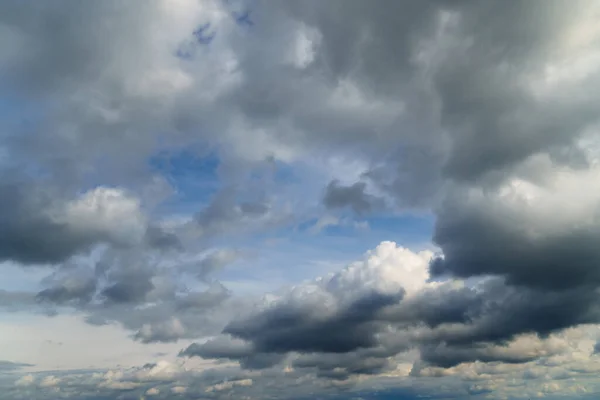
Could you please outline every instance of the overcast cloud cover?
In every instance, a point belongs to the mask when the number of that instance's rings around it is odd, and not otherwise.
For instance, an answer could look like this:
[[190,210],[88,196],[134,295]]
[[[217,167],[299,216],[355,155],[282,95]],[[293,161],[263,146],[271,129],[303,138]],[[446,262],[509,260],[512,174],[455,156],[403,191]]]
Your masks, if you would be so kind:
[[597,398],[600,388],[600,89],[600,3],[592,0],[379,0],[312,0],[277,2],[259,0],[39,1],[0,0],[0,390],[6,400],[221,399],[460,399]]

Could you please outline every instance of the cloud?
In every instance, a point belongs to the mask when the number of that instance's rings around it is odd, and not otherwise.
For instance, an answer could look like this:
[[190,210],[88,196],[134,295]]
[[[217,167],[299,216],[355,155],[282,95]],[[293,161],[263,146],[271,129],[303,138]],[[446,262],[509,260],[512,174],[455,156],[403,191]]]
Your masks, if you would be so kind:
[[[438,1],[376,3],[347,0],[270,3],[177,0],[176,4],[155,0],[143,7],[109,0],[92,7],[76,3],[7,1],[0,6],[0,182],[0,261],[25,269],[8,274],[0,300],[3,310],[49,314],[76,312],[93,325],[119,324],[133,339],[152,347],[186,339],[181,355],[216,368],[195,382],[190,371],[165,374],[164,384],[137,378],[155,367],[80,380],[58,374],[21,377],[7,397],[42,398],[44,384],[78,398],[156,395],[218,395],[231,389],[240,397],[318,397],[354,387],[384,387],[386,378],[413,383],[425,396],[506,398],[591,391],[598,357],[590,357],[598,340],[598,245],[599,176],[598,95],[600,56],[595,2],[585,0],[516,2]],[[386,218],[426,213],[436,220],[432,239],[438,253],[412,251],[385,240],[361,260],[337,272],[258,299],[239,295],[217,273],[243,255],[236,248],[260,247],[265,235],[297,240],[299,250],[309,247],[302,228],[316,220],[310,244],[345,260],[357,250],[320,244],[328,225],[356,223],[323,215],[345,208],[359,215],[378,212],[374,225],[386,225]],[[294,260],[267,271],[260,262],[240,273],[239,279],[294,281],[300,276]],[[157,155],[182,153],[217,165],[177,166],[170,172],[153,162]],[[585,385],[541,382],[546,375],[556,381],[576,377]],[[260,260],[283,250],[273,245]],[[19,367],[5,364],[12,375]]]
[[151,388],[147,390],[145,394],[148,396],[154,396],[160,394],[160,390],[156,388]]
[[185,329],[181,322],[176,318],[169,319],[170,320],[156,324],[144,324],[138,332],[134,336],[134,338],[143,342],[143,343],[176,341],[185,335]]
[[35,378],[33,375],[29,374],[30,375],[25,375],[21,377],[17,380],[15,381],[15,385],[18,386],[27,386],[31,385],[35,382]]
[[13,177],[0,187],[0,199],[6,211],[3,228],[0,234],[4,238],[0,247],[0,257],[5,260],[11,260],[27,264],[49,264],[65,261],[71,256],[90,250],[94,244],[107,243],[123,246],[135,245],[146,230],[145,220],[137,199],[129,196],[120,190],[100,187],[86,193],[75,199],[64,198],[50,188],[36,187],[30,182],[19,182]]
[[51,387],[55,387],[59,385],[60,383],[60,378],[58,378],[54,376],[47,376],[39,383],[40,387],[46,388]]
[[102,291],[102,295],[105,296],[108,301],[120,303],[134,303],[143,301],[148,293],[154,288],[150,275],[145,271],[134,271],[126,271],[118,277],[116,282],[112,283]]
[[[286,293],[259,308],[247,317],[234,320],[222,330],[225,335],[201,344],[192,344],[179,355],[234,360],[246,369],[267,368],[283,362],[288,356],[295,368],[314,369],[320,377],[343,380],[355,375],[378,374],[393,369],[391,359],[395,357],[408,357],[411,351],[417,350],[418,358],[412,372],[416,375],[429,366],[446,368],[472,362],[522,364],[562,354],[567,351],[565,346],[551,341],[550,336],[573,326],[597,323],[600,317],[595,292],[577,290],[569,291],[552,291],[509,286],[502,278],[490,278],[469,286],[461,281],[432,282],[427,274],[427,266],[433,255],[427,252],[417,254],[387,242],[365,255],[364,261],[349,264],[343,271],[292,288]],[[540,339],[527,339],[528,335],[539,335]]]
[[187,388],[183,386],[176,386],[171,388],[171,392],[175,394],[182,394],[186,392],[187,390]]
[[428,253],[415,254],[405,249],[398,248],[392,243],[383,243],[372,253],[367,254],[364,261],[353,264],[341,272],[310,284],[297,286],[277,302],[258,313],[241,320],[234,321],[225,328],[224,332],[238,338],[251,342],[257,351],[269,353],[283,353],[292,351],[344,353],[361,348],[370,347],[375,344],[375,334],[378,330],[377,316],[380,311],[399,302],[407,292],[411,293],[415,288],[425,284]]
[[256,352],[252,345],[242,340],[227,336],[223,336],[212,339],[201,345],[197,343],[193,343],[185,349],[180,352],[178,356],[191,357],[201,357],[209,359],[227,359],[239,362],[242,367],[248,369],[263,369],[272,367],[280,363],[284,357],[278,354],[273,354]]
[[376,208],[380,208],[382,205],[382,200],[365,192],[366,186],[365,182],[357,182],[349,186],[342,186],[339,182],[334,180],[327,185],[323,201],[326,207],[330,209],[350,207],[355,212],[359,214],[372,211]]
[[211,275],[217,272],[226,266],[238,260],[242,256],[238,251],[225,249],[221,249],[209,254],[198,263],[198,275],[200,279],[205,280]]
[[599,234],[593,217],[600,203],[594,194],[582,195],[580,201],[573,203],[569,198],[595,182],[596,168],[584,173],[569,169],[558,170],[552,169],[547,174],[545,183],[515,178],[496,189],[485,192],[477,188],[455,193],[448,197],[437,219],[434,239],[445,254],[432,264],[432,273],[437,274],[450,273],[457,276],[465,277],[491,274],[505,276],[510,283],[552,289],[566,289],[592,285],[597,281],[595,264],[598,257],[594,243]]
[[13,362],[4,360],[0,360],[0,370],[5,371],[12,371],[17,370],[28,367],[33,367],[34,365],[33,364],[21,363]]
[[252,379],[243,379],[241,380],[225,382],[207,387],[205,391],[208,393],[213,392],[218,392],[223,391],[230,390],[238,386],[252,386],[253,382]]
[[59,304],[63,304],[71,302],[76,302],[83,304],[90,302],[96,293],[97,287],[97,282],[94,276],[87,275],[86,272],[69,271],[53,278],[51,287],[40,291],[36,296],[37,301]]

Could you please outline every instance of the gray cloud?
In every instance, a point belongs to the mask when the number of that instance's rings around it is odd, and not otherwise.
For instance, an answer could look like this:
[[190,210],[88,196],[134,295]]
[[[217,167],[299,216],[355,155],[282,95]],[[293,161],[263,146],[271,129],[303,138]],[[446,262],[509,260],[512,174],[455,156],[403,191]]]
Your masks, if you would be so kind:
[[26,363],[21,363],[8,361],[4,360],[0,360],[0,371],[13,371],[28,367],[33,367],[34,365]]
[[376,375],[391,369],[392,364],[388,358],[392,353],[390,352],[381,352],[360,350],[355,352],[342,354],[320,354],[316,353],[303,355],[293,361],[294,368],[315,369],[317,372],[317,376],[337,380],[345,380],[356,374],[367,375]]
[[251,344],[245,341],[226,336],[222,336],[202,344],[193,343],[179,353],[180,356],[191,357],[200,357],[210,359],[226,359],[238,361],[243,368],[248,369],[263,369],[275,366],[283,360],[284,356],[277,354],[256,352]]
[[3,222],[0,231],[0,257],[5,260],[12,260],[26,264],[33,263],[55,263],[63,261],[72,255],[91,246],[94,241],[93,237],[76,233],[66,224],[55,221],[44,212],[51,207],[52,198],[51,194],[16,182],[11,185],[6,183],[0,187],[0,206],[3,211],[1,218]]
[[292,351],[311,352],[345,353],[356,349],[373,346],[375,342],[375,336],[376,330],[374,326],[376,313],[383,308],[396,303],[402,298],[402,292],[394,295],[387,295],[374,292],[365,295],[329,317],[324,319],[312,314],[312,310],[283,305],[242,321],[236,321],[230,324],[224,329],[224,333],[252,342],[257,351],[271,353],[283,353]]
[[369,194],[365,192],[366,186],[365,182],[357,182],[349,186],[340,185],[339,181],[334,180],[328,184],[323,200],[326,207],[332,209],[348,207],[358,214],[362,214],[373,210],[379,208],[383,205],[383,201],[375,196]]
[[[462,277],[489,275],[493,274],[505,276],[509,282],[515,284],[553,289],[564,289],[600,283],[596,266],[600,258],[600,252],[595,244],[600,237],[598,227],[585,223],[580,226],[563,225],[556,230],[551,227],[546,227],[544,222],[533,221],[520,210],[504,209],[491,198],[487,203],[471,202],[465,195],[447,201],[438,216],[436,224],[434,239],[444,252],[444,257],[436,259],[432,264],[431,270],[434,275],[451,274]],[[532,230],[538,230],[540,234],[532,235],[527,231],[527,226]],[[551,215],[544,216],[551,219]]]
[[[301,355],[292,362],[295,367],[315,370],[319,376],[343,380],[356,374],[376,374],[391,368],[390,359],[412,350],[418,350],[421,367],[415,366],[414,374],[419,374],[420,368],[430,366],[448,368],[472,362],[520,364],[559,354],[565,350],[542,340],[573,326],[598,323],[600,319],[597,292],[594,288],[552,291],[545,288],[526,288],[508,285],[502,278],[489,278],[475,285],[467,286],[452,281],[427,287],[404,298],[402,289],[396,292],[367,291],[373,277],[381,267],[368,261],[360,267],[354,265],[318,283],[326,292],[320,292],[309,284],[305,288],[299,287],[275,303],[248,317],[235,320],[222,331],[231,337],[217,339],[202,345],[195,344],[182,351],[182,355],[237,360],[243,368],[257,368],[249,360],[270,355]],[[519,341],[523,334],[541,338],[535,350],[525,352]],[[350,293],[360,287],[364,292],[353,299],[344,299],[344,293]],[[400,251],[395,268],[401,271],[406,261]],[[268,359],[267,367],[285,359]],[[382,284],[387,281],[381,275],[375,282]],[[372,256],[375,261],[383,257],[376,252]],[[299,293],[313,293],[303,298]],[[322,304],[319,312],[314,302]],[[401,279],[402,274],[388,278]],[[421,268],[428,268],[423,259]],[[349,281],[350,276],[359,281]]]
[[219,271],[226,266],[236,261],[241,257],[241,253],[239,251],[226,249],[221,249],[209,254],[198,263],[197,267],[193,267],[197,272],[198,276],[201,280],[205,280],[215,273]]
[[[159,0],[143,6],[108,0],[92,7],[74,2],[23,3],[9,0],[0,6],[0,60],[4,103],[16,104],[17,116],[1,122],[0,189],[0,260],[26,265],[67,263],[104,245],[112,255],[80,276],[80,268],[53,274],[38,293],[0,292],[0,304],[11,310],[29,307],[35,302],[75,307],[93,324],[118,322],[142,342],[166,342],[223,332],[244,341],[246,347],[228,351],[216,342],[189,348],[182,354],[236,360],[248,369],[266,368],[296,356],[295,367],[344,382],[355,374],[378,374],[406,351],[416,350],[425,366],[451,367],[473,361],[519,363],[545,357],[553,351],[519,355],[509,346],[525,333],[546,337],[570,328],[598,322],[598,197],[597,151],[594,146],[600,96],[590,88],[598,86],[596,20],[586,20],[593,2],[544,0],[491,2],[438,0],[405,2],[313,1],[275,4],[252,2],[252,26],[244,28],[201,7],[167,11]],[[405,291],[372,290],[372,281],[384,285],[391,276],[365,278],[345,288],[358,296],[349,300],[331,287],[302,297],[282,299],[275,306],[231,321],[229,316],[247,308],[220,284],[190,291],[166,265],[177,264],[167,257],[204,253],[212,241],[291,225],[307,216],[301,214],[321,202],[328,208],[349,208],[360,214],[380,209],[381,200],[366,192],[367,186],[385,194],[395,213],[416,208],[433,210],[436,218],[434,241],[444,253],[430,263],[431,277],[451,282],[414,293],[409,280]],[[196,146],[218,154],[219,192],[207,204],[193,204],[193,222],[166,229],[148,190],[158,172],[147,162],[163,145],[174,152]],[[310,169],[295,192],[262,170],[266,161]],[[204,281],[234,258],[217,254],[199,263],[199,278]],[[209,46],[192,45],[194,29],[208,21],[216,33]],[[348,179],[363,179],[347,187],[331,179],[350,170]],[[458,278],[485,279],[484,283],[453,286]],[[190,45],[190,57],[184,60],[175,56],[182,45]],[[473,386],[470,393],[486,393],[488,389]],[[123,210],[107,217],[104,210]],[[87,207],[98,202],[112,207]],[[128,388],[132,397],[142,394]]]
[[148,276],[140,276],[132,274],[127,276],[127,275],[121,280],[112,284],[103,290],[102,294],[110,301],[121,303],[139,302],[145,299],[146,296],[154,287]]
[[96,292],[97,286],[96,280],[92,278],[85,279],[70,278],[38,293],[36,297],[39,301],[46,302],[50,302],[58,304],[63,304],[71,301],[75,301],[83,303],[87,303],[92,300]]

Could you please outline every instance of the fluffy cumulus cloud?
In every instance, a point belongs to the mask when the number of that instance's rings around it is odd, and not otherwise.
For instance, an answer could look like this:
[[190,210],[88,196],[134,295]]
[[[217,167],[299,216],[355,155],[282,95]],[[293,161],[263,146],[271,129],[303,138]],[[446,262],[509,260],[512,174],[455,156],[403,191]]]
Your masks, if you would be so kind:
[[[592,0],[545,0],[486,2],[471,0],[383,1],[343,0],[288,2],[199,0],[105,1],[93,3],[70,1],[27,2],[8,0],[0,4],[0,302],[0,360],[0,386],[7,399],[335,398],[593,398],[600,387],[595,377],[600,370],[600,145],[597,86],[600,82],[600,6]],[[105,349],[129,348],[116,358],[106,355],[88,358],[95,339],[68,330],[45,329],[64,316],[95,332],[121,332]],[[422,221],[432,221],[430,231],[419,231]]]

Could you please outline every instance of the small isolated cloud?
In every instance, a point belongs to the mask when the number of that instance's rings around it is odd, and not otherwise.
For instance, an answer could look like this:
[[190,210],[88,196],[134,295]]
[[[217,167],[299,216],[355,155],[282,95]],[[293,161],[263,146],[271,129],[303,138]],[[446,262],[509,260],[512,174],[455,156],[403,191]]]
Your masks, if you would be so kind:
[[148,396],[155,396],[160,394],[160,390],[157,388],[150,388],[144,393]]
[[245,387],[253,385],[253,379],[243,379],[239,380],[229,381],[213,385],[206,388],[205,392],[209,393],[214,392],[218,392],[230,390],[238,386]]
[[175,386],[171,388],[171,392],[175,394],[182,394],[186,393],[187,389],[185,386]]

